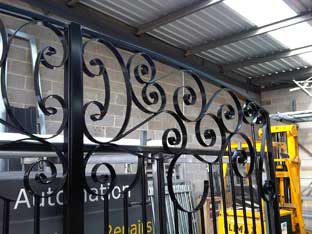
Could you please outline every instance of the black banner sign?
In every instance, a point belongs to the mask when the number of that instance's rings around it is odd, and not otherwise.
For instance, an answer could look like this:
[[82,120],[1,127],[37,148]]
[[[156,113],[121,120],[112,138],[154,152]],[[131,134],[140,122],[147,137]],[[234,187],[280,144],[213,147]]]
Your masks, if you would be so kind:
[[[0,180],[1,195],[16,201],[11,203],[10,226],[10,234],[33,234],[33,210],[34,198],[25,190],[22,179],[10,179]],[[41,233],[46,234],[63,234],[63,191],[61,190],[54,196],[41,199],[40,205],[41,219]],[[134,179],[134,175],[118,175],[115,186],[109,197],[110,217],[109,234],[122,234],[126,233],[123,224],[123,191],[131,184]],[[104,202],[102,197],[92,195],[84,191],[85,211],[85,234],[103,234],[104,220],[103,210]],[[143,233],[143,229],[141,200],[141,184],[139,183],[128,193],[130,207],[129,208],[129,234],[139,234]],[[153,233],[152,216],[152,212],[151,203],[147,204],[147,229],[148,233]],[[104,193],[107,188],[103,185],[91,188],[99,194]],[[45,193],[52,193],[53,188],[47,186]],[[2,212],[0,212],[0,224],[2,227]]]

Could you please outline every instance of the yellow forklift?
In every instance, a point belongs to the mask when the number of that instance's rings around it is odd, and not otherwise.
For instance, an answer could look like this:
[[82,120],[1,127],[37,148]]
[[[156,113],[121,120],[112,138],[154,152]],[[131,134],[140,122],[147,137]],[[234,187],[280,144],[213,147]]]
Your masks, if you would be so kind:
[[[300,234],[304,234],[308,233],[305,229],[304,221],[302,213],[301,188],[300,181],[300,162],[298,146],[298,130],[296,125],[281,125],[277,126],[272,126],[271,129],[273,143],[276,178],[278,185],[279,204],[280,208],[280,214],[282,233],[289,234],[293,233]],[[227,215],[228,229],[229,233],[235,233],[234,226],[234,212],[232,208],[227,208]],[[244,213],[242,209],[237,209],[237,213],[238,233],[245,233],[244,226]],[[261,226],[261,218],[265,221],[265,217],[260,217],[259,207],[255,209],[256,227],[256,233],[262,233]],[[253,233],[252,210],[247,208],[246,213],[247,219],[248,233]],[[224,233],[224,216],[221,209],[218,219],[218,233]],[[243,148],[247,148],[247,145],[232,144],[231,147],[234,149],[239,147]],[[256,146],[258,152],[260,151],[261,143],[257,141]],[[262,133],[261,128],[258,133],[258,134],[261,139]],[[226,174],[224,176],[226,179]]]

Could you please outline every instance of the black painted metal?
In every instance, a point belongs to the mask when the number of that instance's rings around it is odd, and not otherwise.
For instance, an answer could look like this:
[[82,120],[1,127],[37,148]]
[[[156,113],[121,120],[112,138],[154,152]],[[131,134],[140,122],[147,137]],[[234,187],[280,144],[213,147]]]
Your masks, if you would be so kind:
[[40,234],[40,197],[36,195],[34,197],[35,201],[34,210],[34,234]]
[[164,175],[164,161],[162,157],[157,160],[157,176],[158,198],[158,212],[159,228],[158,230],[160,234],[165,234],[167,233],[165,216],[165,195],[164,186],[165,182]]
[[[194,69],[187,67],[179,67],[182,71],[188,74],[194,85],[176,86],[171,100],[157,74],[158,70],[154,61],[147,51],[143,52],[137,51],[127,60],[121,55],[119,48],[127,49],[127,45],[87,29],[82,29],[78,23],[65,24],[34,13],[0,4],[0,12],[28,21],[17,30],[18,31],[29,25],[41,25],[55,34],[62,46],[63,56],[59,64],[51,64],[49,58],[53,58],[57,50],[51,45],[40,50],[36,61],[34,75],[34,88],[37,103],[44,115],[52,117],[57,114],[62,115],[60,126],[52,136],[35,135],[27,130],[14,114],[8,96],[5,76],[9,50],[15,34],[8,38],[1,20],[0,31],[4,48],[0,59],[1,71],[1,93],[10,123],[0,118],[0,123],[23,135],[25,139],[14,141],[7,139],[1,142],[0,151],[49,152],[55,155],[36,161],[25,171],[23,180],[26,191],[35,198],[34,215],[34,234],[40,234],[41,209],[39,205],[41,200],[54,196],[62,189],[64,190],[64,234],[83,234],[85,222],[84,213],[84,189],[92,196],[102,198],[104,215],[103,223],[99,224],[104,230],[104,234],[109,233],[111,219],[110,196],[116,183],[118,175],[115,166],[105,160],[91,165],[91,159],[99,153],[116,152],[132,155],[138,159],[137,170],[132,182],[122,193],[122,221],[126,233],[130,233],[132,215],[130,194],[137,184],[141,186],[139,201],[143,233],[149,233],[147,203],[148,188],[146,170],[148,160],[153,160],[155,167],[154,189],[155,205],[155,233],[163,234],[171,232],[167,229],[166,196],[171,198],[175,233],[196,233],[197,223],[201,225],[202,233],[205,233],[204,206],[208,198],[212,201],[212,223],[213,233],[218,233],[218,228],[223,228],[226,234],[233,228],[228,216],[231,209],[234,215],[234,232],[238,234],[238,218],[244,219],[244,233],[248,233],[244,182],[249,182],[249,188],[253,219],[256,211],[254,203],[258,201],[260,214],[266,214],[265,219],[261,217],[262,234],[266,225],[267,233],[280,233],[278,203],[275,186],[275,179],[269,116],[265,110],[249,99],[239,99],[235,92],[222,87],[209,97],[202,81]],[[88,127],[88,121],[96,122],[108,116],[111,98],[111,80],[105,62],[98,56],[88,60],[84,57],[88,45],[93,42],[110,50],[120,67],[121,78],[125,89],[125,117],[115,136],[108,140],[94,136]],[[195,158],[209,169],[208,179],[202,178],[203,190],[197,204],[185,206],[175,189],[175,170],[183,155]],[[159,116],[167,116],[168,120],[174,123],[174,127],[162,129],[161,146],[155,147],[146,147],[146,133],[140,145],[128,146],[117,143]],[[40,85],[40,65],[51,70],[64,67],[64,97],[54,94],[44,97]],[[84,103],[83,96],[83,79],[91,79],[99,76],[104,86],[104,95],[101,101],[95,100]],[[3,234],[9,234],[8,218],[10,201],[0,197],[4,201]],[[145,119],[130,128],[133,107],[144,113]],[[217,206],[217,196],[221,196],[224,227],[218,227]],[[189,148],[188,135],[191,127],[194,131],[194,138],[201,149]],[[256,153],[256,143],[255,128],[262,128],[261,151]],[[184,113],[182,105],[189,107],[199,107],[199,113],[194,118]],[[95,192],[89,183],[107,186],[106,192]],[[215,190],[219,182],[212,174],[215,167],[219,173],[221,188],[220,195]],[[231,147],[238,137],[246,145],[246,149]],[[42,187],[55,186],[52,193],[43,193],[33,183]],[[61,109],[48,105],[48,98],[58,102]],[[227,182],[232,195],[229,204],[226,200]],[[251,141],[242,130],[244,126],[250,127]],[[218,98],[223,95],[229,97],[225,103],[217,103]],[[64,132],[64,142],[52,142],[59,136]],[[262,180],[262,168],[266,168],[267,180]],[[223,166],[226,162],[229,171],[225,179]],[[240,209],[237,201],[242,198],[242,214],[239,218]],[[133,83],[141,86],[141,92],[135,91]],[[43,164],[50,172],[38,170]],[[89,106],[95,106],[96,110],[89,114]],[[240,171],[248,163],[248,171]],[[179,220],[183,215],[186,219],[184,224]],[[173,108],[168,107],[169,100],[173,102]],[[253,189],[257,194],[257,199],[253,199]],[[265,213],[262,209],[262,200],[265,204]],[[91,142],[84,145],[84,138]],[[195,218],[200,212],[200,221]],[[252,177],[257,181],[253,186]],[[252,227],[255,233],[255,221]],[[218,106],[216,111],[212,106]]]
[[266,143],[267,147],[267,153],[268,161],[267,159],[269,179],[267,182],[271,185],[266,189],[266,182],[263,187],[264,197],[268,196],[269,203],[268,201],[266,204],[268,213],[270,213],[270,219],[271,219],[268,226],[272,229],[271,230],[272,233],[279,232],[281,227],[279,223],[273,221],[276,220],[280,220],[280,214],[279,210],[275,207],[279,207],[278,200],[277,196],[278,198],[277,192],[276,194],[277,188],[275,182],[276,179],[275,176],[274,160],[273,155],[272,136],[269,130],[271,126],[270,124],[270,120],[268,116],[268,113],[265,113],[267,120],[267,129],[262,133],[264,134],[265,132],[265,138],[267,139]]
[[3,213],[2,230],[2,234],[9,234],[9,228],[10,212],[10,202],[12,202],[13,201],[9,199],[4,197],[0,196],[0,199],[3,200]]
[[[142,233],[145,234],[147,233],[147,191],[146,169],[145,157],[149,156],[147,155],[149,154],[143,154],[143,157],[138,159],[141,160],[142,165],[141,172],[141,183],[142,189],[141,193],[142,197]],[[147,131],[142,131],[140,141],[141,139],[140,145],[146,146],[147,144]]]
[[215,197],[214,190],[215,192],[214,186],[213,175],[213,171],[212,164],[209,164],[209,170],[210,186],[211,198],[212,204],[213,226],[214,234],[218,233],[217,232],[217,224],[216,207]]
[[67,105],[68,107],[68,131],[65,135],[65,143],[67,140],[68,148],[67,158],[69,163],[67,182],[65,191],[67,199],[67,203],[65,215],[66,231],[65,233],[73,233],[80,234],[84,233],[84,201],[83,188],[81,183],[84,179],[83,162],[84,157],[83,152],[83,117],[81,113],[83,102],[83,90],[82,67],[82,38],[80,25],[71,22],[68,29],[69,53],[68,68],[67,87],[66,87],[68,99]]

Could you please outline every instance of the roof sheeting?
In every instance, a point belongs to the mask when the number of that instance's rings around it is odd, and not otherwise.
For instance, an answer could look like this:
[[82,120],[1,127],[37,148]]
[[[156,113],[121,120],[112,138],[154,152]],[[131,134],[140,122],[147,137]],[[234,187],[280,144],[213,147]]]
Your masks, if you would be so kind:
[[[219,38],[252,28],[255,26],[247,22],[240,17],[230,9],[224,3],[220,3],[215,5],[197,12],[188,16],[175,21],[150,32],[148,34],[155,35],[159,38],[160,33],[163,39],[173,44],[176,42],[182,44],[184,48],[188,48],[192,46],[201,42]],[[170,35],[171,37],[174,36],[174,40],[168,39],[166,34]]]
[[192,2],[196,2],[196,0],[148,0],[150,1],[135,0],[131,1],[127,0],[81,0],[80,2],[90,7],[102,12],[115,18],[123,22],[132,26],[137,26],[155,19],[163,15],[165,15],[184,6],[191,4]]
[[233,43],[220,47],[206,51],[201,53],[201,55],[209,60],[210,58],[214,59],[219,56],[218,63],[223,64],[234,62],[251,57],[254,57],[260,54],[264,54],[269,53],[273,51],[279,51],[285,48],[268,35],[262,35],[260,36],[251,38]]
[[[207,41],[216,40],[223,37],[239,33],[256,27],[223,3],[219,3],[187,16],[179,19],[148,32],[151,35],[176,47],[187,49],[193,46]],[[197,1],[194,0],[156,0],[144,1],[140,0],[136,1],[120,0],[113,1],[109,0],[80,0],[81,3],[98,10],[119,20],[134,27],[144,24]],[[267,34],[265,34],[222,46],[195,54],[205,59],[218,65],[222,65],[247,59],[287,49],[277,41]],[[312,65],[306,62],[298,56],[294,56],[236,69],[234,72],[246,77],[252,77],[266,76],[274,73],[278,73]],[[298,13],[306,11],[312,8],[312,1],[308,0],[300,0],[296,1],[284,0]]]

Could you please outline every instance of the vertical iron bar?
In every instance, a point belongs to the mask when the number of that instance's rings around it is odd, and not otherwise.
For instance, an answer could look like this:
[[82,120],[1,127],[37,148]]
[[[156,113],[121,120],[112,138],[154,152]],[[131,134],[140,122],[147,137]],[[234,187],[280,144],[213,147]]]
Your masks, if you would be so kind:
[[[145,154],[144,153],[142,158],[139,158],[139,160],[142,160],[141,177],[141,181],[142,189],[141,193],[142,199],[142,217],[143,227],[142,234],[147,234],[147,206],[146,202],[147,196],[146,192],[147,190],[146,181],[145,162],[145,156],[148,156]],[[140,142],[141,140],[140,145],[146,146],[147,144],[147,131],[142,131],[141,133]]]
[[[186,194],[189,204],[188,202],[189,206],[189,210],[193,210],[194,206],[191,192],[192,190],[190,186],[188,185],[186,185]],[[192,212],[192,216],[194,221],[193,223],[193,227],[194,233],[198,233],[197,227],[196,218],[197,213],[196,212]]]
[[70,23],[68,30],[69,56],[67,65],[65,67],[65,80],[64,85],[65,99],[67,103],[68,113],[68,118],[67,129],[64,130],[64,135],[65,145],[67,145],[67,149],[65,149],[66,155],[68,162],[68,173],[67,182],[64,191],[66,201],[65,212],[65,224],[64,226],[66,234],[84,234],[84,197],[82,180],[84,182],[83,159],[83,117],[82,113],[83,99],[83,87],[82,64],[82,41],[81,26],[76,23]]
[[105,195],[104,198],[104,234],[108,234],[109,232],[109,200],[108,195]]
[[34,195],[35,202],[34,203],[34,234],[40,234],[40,197],[36,195]]
[[229,162],[230,172],[230,178],[232,194],[232,201],[234,217],[234,226],[235,234],[238,234],[238,224],[237,217],[236,202],[236,198],[235,187],[234,178],[235,174],[233,173],[232,162],[232,157],[231,142],[229,142],[228,147]]
[[223,154],[220,158],[219,168],[220,170],[220,178],[221,184],[222,202],[223,213],[224,223],[224,230],[225,234],[228,234],[228,225],[227,214],[226,201],[225,186],[224,179],[223,162]]
[[[257,188],[257,194],[259,206],[260,221],[261,233],[264,234],[264,227],[263,212],[262,201],[260,192],[259,192],[262,185],[260,184],[259,179],[261,175],[262,177],[262,168],[258,168],[258,156],[256,144],[256,136],[255,127],[253,123],[251,126],[252,139],[253,141],[253,146],[256,152],[255,167],[255,173]],[[253,229],[254,233],[256,233],[256,229],[255,216],[254,209],[253,212]],[[252,182],[252,178],[251,177],[250,182]],[[259,170],[261,171],[258,171]],[[252,185],[251,186],[252,188]]]
[[129,232],[129,221],[128,208],[129,204],[128,199],[128,192],[127,192],[123,194],[123,218],[124,224],[125,234],[128,234]]
[[209,164],[209,177],[210,185],[211,201],[212,206],[213,222],[213,229],[214,234],[217,234],[217,225],[216,210],[215,197],[214,190],[213,173],[213,169],[212,164]]
[[188,212],[188,222],[189,230],[189,234],[193,234],[193,220],[192,213],[190,212]]
[[[273,153],[272,137],[271,132],[271,127],[269,114],[267,112],[265,113],[266,121],[267,125],[264,127],[267,127],[266,134],[267,156],[269,168],[268,167],[269,173],[269,179],[273,182],[275,187],[275,191],[278,191],[276,182],[275,171],[275,165]],[[280,220],[278,195],[276,193],[274,199],[272,202],[268,202],[268,207],[267,211],[271,214],[270,219],[268,218],[267,222],[267,226],[270,227],[273,233],[280,234],[281,232]]]
[[147,234],[147,206],[146,201],[147,197],[146,190],[147,189],[146,182],[145,167],[145,163],[144,154],[142,159],[141,157],[139,160],[142,160],[141,180],[142,186],[142,212],[143,230],[143,234]]
[[240,178],[241,194],[242,198],[243,212],[244,224],[245,234],[248,234],[249,233],[248,230],[247,216],[246,211],[245,197],[244,184],[243,178]]
[[166,234],[167,232],[165,217],[166,217],[165,210],[165,187],[164,168],[164,160],[162,156],[162,155],[159,156],[161,157],[157,159],[157,177],[158,197],[158,203],[159,215],[158,219],[159,229],[159,234]]
[[272,225],[273,214],[271,214],[270,210],[272,205],[270,203],[272,202],[266,202],[266,211],[265,209],[266,215],[266,232],[273,233],[274,233],[276,232],[273,232]]
[[4,199],[3,202],[3,219],[2,234],[9,234],[9,226],[10,210],[10,200],[8,200]]
[[175,234],[179,234],[179,223],[178,210],[176,205],[174,203],[174,220],[175,230]]
[[256,233],[256,225],[254,205],[254,197],[253,190],[252,179],[252,175],[250,175],[250,177],[248,179],[249,183],[249,187],[250,199],[251,205],[252,219],[253,233]]

